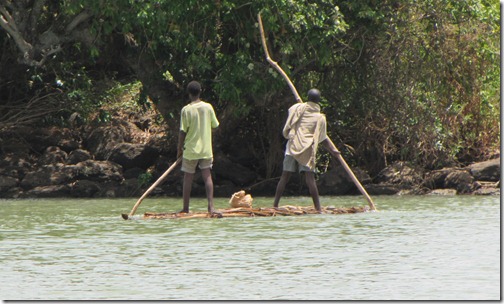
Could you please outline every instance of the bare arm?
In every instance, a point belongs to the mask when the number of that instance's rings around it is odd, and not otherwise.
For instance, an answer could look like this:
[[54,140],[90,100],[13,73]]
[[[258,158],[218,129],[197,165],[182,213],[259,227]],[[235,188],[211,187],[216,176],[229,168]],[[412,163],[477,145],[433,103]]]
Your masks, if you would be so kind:
[[177,148],[177,158],[179,158],[183,155],[183,151],[185,139],[186,137],[186,133],[182,131],[179,131],[178,145]]
[[336,158],[337,156],[341,154],[329,137],[327,137],[322,143],[324,147],[332,156]]

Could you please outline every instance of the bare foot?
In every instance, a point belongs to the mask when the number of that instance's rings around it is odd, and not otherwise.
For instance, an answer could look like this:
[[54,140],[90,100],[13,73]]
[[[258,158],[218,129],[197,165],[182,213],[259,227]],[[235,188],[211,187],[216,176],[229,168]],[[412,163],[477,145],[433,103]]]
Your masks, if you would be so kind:
[[214,217],[218,218],[222,218],[223,217],[222,213],[214,210],[210,212],[209,212],[211,217],[214,218]]

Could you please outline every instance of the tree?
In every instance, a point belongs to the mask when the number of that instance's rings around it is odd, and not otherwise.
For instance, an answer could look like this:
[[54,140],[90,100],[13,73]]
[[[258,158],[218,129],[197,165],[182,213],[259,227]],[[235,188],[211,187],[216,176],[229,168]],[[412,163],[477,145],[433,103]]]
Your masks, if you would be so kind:
[[79,26],[86,22],[91,17],[91,13],[85,9],[81,9],[79,13],[69,18],[66,15],[62,14],[60,1],[34,0],[36,1],[18,0],[14,1],[8,0],[2,0],[0,3],[0,25],[9,35],[13,40],[17,46],[19,55],[18,59],[20,63],[30,66],[42,66],[50,56],[62,51],[63,44],[73,43],[79,41],[89,41],[88,35],[79,30]]
[[[133,79],[142,82],[142,96],[148,97],[163,115],[170,130],[177,130],[178,111],[185,102],[184,84],[193,79],[201,80],[204,87],[203,97],[214,103],[223,122],[220,140],[222,150],[267,176],[273,176],[280,172],[283,143],[280,131],[288,107],[294,101],[284,81],[266,62],[261,48],[256,15],[261,11],[272,56],[287,72],[302,95],[311,87],[317,87],[323,92],[330,133],[337,140],[344,153],[355,153],[344,157],[354,164],[363,166],[374,174],[394,160],[410,160],[429,167],[435,167],[475,157],[485,157],[489,147],[497,145],[499,112],[499,69],[494,63],[500,59],[498,32],[498,6],[491,1],[481,0],[462,1],[442,0],[415,1],[411,0],[362,0],[338,2],[331,0],[296,1],[288,0],[220,0],[206,1],[184,0],[118,0],[14,1],[0,0],[0,42],[4,46],[0,54],[0,100],[26,104],[35,95],[67,104],[59,113],[67,115],[96,104],[109,79]],[[0,117],[9,115],[0,106]]]
[[[328,76],[337,80],[336,93],[342,100],[338,115],[343,122],[346,132],[351,130],[359,135],[351,142],[367,168],[374,168],[371,172],[376,172],[394,160],[408,160],[430,168],[440,167],[482,158],[498,145],[499,131],[499,67],[494,63],[499,61],[499,6],[491,1],[462,1],[431,0],[427,1],[384,1],[377,3],[363,1],[348,3],[342,9],[347,19],[355,23],[346,40],[359,52],[344,53],[344,57],[352,60],[337,70],[347,75],[341,79],[334,75]],[[351,138],[351,134],[346,133],[342,137]]]

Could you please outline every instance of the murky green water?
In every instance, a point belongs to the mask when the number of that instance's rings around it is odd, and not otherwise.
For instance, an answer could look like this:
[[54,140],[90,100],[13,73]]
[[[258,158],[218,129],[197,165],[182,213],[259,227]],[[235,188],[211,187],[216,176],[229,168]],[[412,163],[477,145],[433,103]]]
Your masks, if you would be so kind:
[[[124,221],[119,214],[129,212],[137,199],[55,200],[0,200],[0,299],[7,300],[309,300],[500,300],[500,198],[475,196],[438,197],[430,196],[385,196],[373,198],[380,212],[340,215],[316,215],[288,217]],[[137,213],[178,211],[181,207],[181,199],[164,199],[150,198],[143,201]],[[361,197],[323,197],[322,205],[347,206],[367,205]],[[310,206],[310,198],[283,198],[281,203]],[[205,199],[192,199],[191,210],[206,210]],[[253,206],[270,206],[272,198],[255,198]],[[227,199],[216,199],[217,208],[227,208]]]

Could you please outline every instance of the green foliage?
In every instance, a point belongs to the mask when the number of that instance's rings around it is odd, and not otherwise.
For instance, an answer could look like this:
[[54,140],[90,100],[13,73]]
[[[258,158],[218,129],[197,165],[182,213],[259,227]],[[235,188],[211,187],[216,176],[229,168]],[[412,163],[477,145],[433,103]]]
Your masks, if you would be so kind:
[[[330,48],[319,48],[320,44],[331,44],[335,42],[338,35],[346,30],[347,26],[337,5],[332,0],[321,0],[308,3],[296,1],[217,1],[201,2],[180,0],[174,1],[118,1],[113,4],[95,0],[86,1],[86,7],[98,15],[93,25],[94,32],[102,39],[113,32],[128,36],[130,43],[143,49],[157,59],[160,64],[160,71],[175,83],[183,85],[190,79],[201,79],[210,94],[210,98],[224,105],[230,103],[236,104],[246,112],[251,105],[250,100],[259,98],[286,87],[281,77],[271,77],[269,67],[265,65],[262,50],[259,41],[257,23],[257,13],[261,10],[271,40],[273,56],[280,58],[288,69],[298,66],[331,62],[333,55]],[[68,12],[75,12],[79,1],[74,1],[68,4]],[[301,75],[308,70],[298,69],[293,77]],[[92,56],[97,57],[97,51],[92,49]]]
[[137,180],[138,180],[139,187],[147,186],[148,185],[152,183],[153,177],[151,173],[150,172],[146,172],[139,175]]
[[[346,3],[342,10],[349,23],[354,25],[347,38],[350,47],[341,54],[348,60],[339,70],[344,76],[333,75],[328,76],[338,84],[332,90],[340,105],[330,113],[336,118],[343,121],[342,137],[349,138],[366,161],[365,166],[376,171],[396,159],[411,160],[428,167],[439,167],[481,158],[498,146],[500,101],[499,94],[499,67],[494,63],[500,60],[498,35],[499,27],[499,5],[489,1],[462,1],[431,0],[427,1],[384,1],[379,4],[369,1],[361,1]],[[363,24],[374,24],[364,28]]]
[[[132,82],[126,85],[116,81],[122,53],[136,54],[138,59],[146,57],[155,62],[157,77],[166,80],[182,91],[188,81],[198,78],[204,85],[204,97],[216,105],[218,112],[225,113],[230,130],[223,135],[229,142],[246,140],[251,142],[250,153],[259,160],[273,163],[282,152],[278,145],[281,120],[293,98],[284,80],[266,61],[259,37],[257,14],[261,12],[271,56],[283,67],[303,97],[310,87],[321,89],[330,132],[342,139],[334,142],[352,147],[355,153],[348,154],[351,163],[364,166],[373,174],[394,160],[409,160],[433,168],[484,157],[499,145],[500,103],[500,34],[499,6],[495,1],[485,0],[458,1],[454,0],[386,0],[382,1],[368,0],[342,1],[324,0],[299,1],[289,0],[222,0],[206,1],[184,0],[125,0],[113,1],[91,0],[65,0],[47,8],[46,24],[52,20],[49,15],[70,20],[84,9],[93,14],[88,27],[94,42],[89,48],[79,43],[45,66],[19,75],[20,91],[32,92],[44,89],[60,90],[68,102],[65,113],[79,112],[86,115],[108,104],[117,104],[117,98],[125,94],[133,95],[146,108],[149,83]],[[173,102],[173,113],[178,113],[183,100]],[[128,78],[130,70],[126,67],[119,72]],[[273,174],[275,170],[268,164],[266,172]],[[326,155],[322,155],[321,162],[327,164]],[[102,119],[106,120],[108,110],[104,110]],[[6,43],[5,36],[0,36],[0,42]],[[1,96],[12,96],[0,90]],[[233,127],[238,124],[242,132]]]

